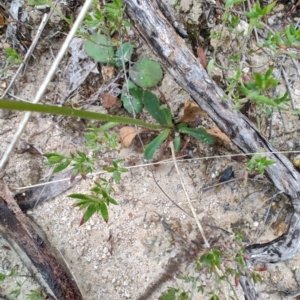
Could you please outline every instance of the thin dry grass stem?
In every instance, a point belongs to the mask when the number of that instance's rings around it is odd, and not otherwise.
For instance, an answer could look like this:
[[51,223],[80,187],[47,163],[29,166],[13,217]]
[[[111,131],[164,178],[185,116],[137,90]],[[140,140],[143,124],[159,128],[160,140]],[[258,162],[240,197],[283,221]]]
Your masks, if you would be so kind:
[[291,59],[297,71],[299,78],[300,76],[300,68],[298,62],[295,58],[292,57]]
[[[173,162],[177,173],[184,191],[187,200],[199,230],[205,243],[206,248],[210,248],[210,245],[206,237],[202,226],[197,216],[192,204],[181,175],[178,167],[175,155],[174,147],[173,142],[170,142],[170,145],[169,145],[171,149]],[[221,284],[223,288],[223,292],[226,300],[229,300],[228,293],[227,295],[227,290],[223,281],[221,279]],[[221,278],[222,275],[221,270],[220,270],[217,268],[216,267],[216,271]]]
[[293,96],[293,93],[291,89],[290,85],[288,81],[287,75],[283,67],[281,68],[281,72],[285,81],[287,89],[289,93],[290,98],[291,100],[292,108],[295,109],[295,104]]
[[206,238],[203,228],[198,218],[191,202],[190,198],[188,194],[184,183],[178,167],[175,155],[174,147],[173,142],[170,142],[170,145],[169,145],[171,149],[173,162],[177,173],[184,191],[185,195],[191,210],[194,218],[201,234],[203,239],[205,243],[206,248],[210,248],[210,245],[207,239]]
[[[32,103],[38,103],[43,95],[48,85],[55,73],[57,68],[68,49],[70,43],[76,33],[77,29],[81,24],[93,0],[86,0],[78,16],[61,48],[56,57],[56,58],[52,64],[50,69],[46,77],[40,87]],[[26,112],[23,119],[20,124],[19,127],[6,151],[3,156],[0,163],[0,171],[2,171],[10,155],[19,139],[27,124],[32,113],[30,112]]]
[[5,97],[11,88],[19,74],[25,65],[26,65],[34,50],[40,37],[49,18],[50,14],[44,14],[44,16],[41,22],[34,39],[23,60],[23,61],[16,72],[14,76],[10,82],[7,88],[1,97],[1,99],[5,98]]
[[[211,156],[195,158],[189,159],[189,161],[205,160],[222,158],[231,157],[243,155],[253,155],[257,153],[243,153],[241,154],[231,154],[225,155]],[[140,168],[152,166],[156,165],[170,163],[174,161],[171,159],[165,159],[167,160],[163,160],[153,163],[149,163],[131,166],[125,166],[127,169]],[[69,178],[63,178],[65,179],[61,179],[48,182],[27,186],[17,188],[18,191],[22,190],[41,186],[70,180]],[[88,174],[87,173],[87,177],[92,176],[90,177],[94,176],[109,173],[106,171],[97,171],[99,172],[95,172]],[[300,153],[300,151],[277,151],[275,152],[263,152],[266,153]],[[177,162],[186,162],[186,160],[184,159],[178,159],[181,157],[177,157]],[[247,180],[258,181],[260,180],[249,179]],[[76,179],[81,177],[82,176],[77,176]]]

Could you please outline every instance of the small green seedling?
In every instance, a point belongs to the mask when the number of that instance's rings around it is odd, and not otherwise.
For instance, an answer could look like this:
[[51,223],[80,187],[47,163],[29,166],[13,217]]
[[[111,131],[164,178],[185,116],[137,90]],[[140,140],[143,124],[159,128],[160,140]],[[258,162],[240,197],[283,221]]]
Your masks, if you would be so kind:
[[248,173],[252,173],[256,171],[257,171],[261,174],[264,174],[265,168],[275,163],[273,160],[269,160],[267,157],[262,155],[262,151],[261,151],[258,153],[254,154],[249,162],[248,161],[247,167],[246,169]]
[[15,64],[20,64],[22,61],[22,57],[17,53],[15,49],[10,48],[6,48],[5,51],[5,53],[7,57],[7,62]]
[[121,179],[121,173],[123,173],[129,171],[125,168],[118,165],[123,162],[124,162],[124,159],[118,159],[112,162],[112,166],[104,165],[103,168],[106,171],[113,174],[113,178],[115,182],[115,183],[119,183]]
[[88,132],[83,135],[86,139],[86,141],[85,146],[93,151],[95,155],[99,152],[103,152],[117,149],[118,145],[119,145],[117,133],[111,132],[113,133],[105,132],[112,128],[119,124],[118,123],[110,122],[109,122],[104,125],[97,128],[92,125],[88,128]]
[[71,182],[74,181],[75,177],[80,174],[83,179],[86,179],[86,175],[94,170],[94,161],[90,158],[83,152],[79,151],[77,151],[77,155],[73,153],[70,153],[70,156],[65,156],[58,153],[49,153],[45,154],[45,158],[46,156],[48,160],[45,165],[57,165],[54,169],[54,173],[60,172],[61,171],[65,169],[72,163],[72,171]]
[[[26,294],[26,299],[31,300],[43,300],[42,289],[38,289],[34,290],[31,290],[29,294]],[[2,282],[7,279],[11,277],[22,277],[27,278],[25,277],[32,277],[28,275],[23,275],[17,274],[16,270],[12,269],[7,275],[2,273],[0,273],[0,282]],[[26,280],[26,279],[23,282],[23,283],[18,282],[16,283],[17,287],[15,288],[9,293],[12,298],[18,298],[22,293],[22,287]]]
[[110,195],[114,190],[106,179],[100,177],[100,182],[95,182],[95,186],[90,190],[92,193],[88,195],[86,194],[72,194],[67,197],[71,198],[76,199],[75,206],[77,206],[81,209],[85,209],[85,212],[80,222],[80,225],[84,224],[90,219],[92,215],[96,213],[100,213],[104,221],[108,223],[108,210],[107,206],[110,204],[116,205],[118,204],[115,199],[113,199]]
[[30,300],[43,300],[44,298],[42,294],[42,290],[41,289],[38,289],[34,290],[30,290],[30,293],[28,294],[26,294],[27,299]]
[[279,83],[279,81],[272,76],[273,68],[269,68],[265,74],[256,73],[252,75],[252,80],[248,80],[242,83],[239,89],[240,93],[246,96],[246,98],[237,100],[239,103],[244,102],[244,103],[250,100],[252,101],[260,107],[264,106],[271,107],[275,107],[278,109],[284,109],[285,107],[281,105],[286,103],[290,100],[288,96],[288,91],[282,97],[278,97],[273,99],[267,96],[268,92],[276,88]]

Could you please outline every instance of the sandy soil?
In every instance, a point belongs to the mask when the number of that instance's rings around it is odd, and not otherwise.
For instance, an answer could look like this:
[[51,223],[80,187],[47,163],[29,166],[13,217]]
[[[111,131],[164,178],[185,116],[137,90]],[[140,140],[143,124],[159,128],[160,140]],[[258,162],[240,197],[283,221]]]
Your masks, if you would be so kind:
[[[109,220],[107,224],[96,214],[84,226],[78,226],[83,213],[73,206],[73,200],[67,197],[71,193],[87,193],[100,175],[92,175],[68,191],[46,202],[27,212],[28,217],[39,226],[52,246],[58,251],[69,268],[86,300],[111,299],[157,299],[170,287],[193,291],[193,299],[209,299],[208,291],[225,288],[230,296],[244,299],[239,286],[235,296],[229,284],[219,286],[212,275],[195,267],[194,260],[204,243],[194,219],[175,206],[174,202],[184,210],[190,212],[182,185],[171,161],[163,161],[155,166],[146,164],[138,146],[99,154],[99,171],[101,165],[117,158],[124,158],[128,171],[122,177],[121,183],[113,185],[118,206],[109,206]],[[281,235],[286,230],[290,214],[290,203],[282,194],[271,200],[277,192],[265,176],[257,176],[245,184],[240,180],[245,170],[245,162],[236,162],[231,156],[240,152],[231,144],[224,146],[207,146],[192,140],[187,150],[190,159],[178,162],[185,186],[210,244],[224,253],[224,267],[233,267],[232,261],[237,250],[252,243],[268,241]],[[71,151],[82,150],[84,141],[82,133],[87,128],[87,121],[34,114],[31,119],[16,150],[11,157],[2,178],[14,193],[19,192],[20,188],[42,182],[51,170],[45,166],[43,157],[26,151],[30,142],[43,153],[56,152],[67,154]],[[283,263],[265,266],[266,270],[260,273],[262,280],[259,284],[264,299],[287,299],[281,291],[297,290],[299,285],[300,258],[296,256],[293,260]],[[32,99],[49,68],[64,36],[60,34],[51,41],[50,51],[46,46],[40,49],[27,67],[26,74],[19,78],[11,93],[23,99]],[[295,150],[299,139],[300,124],[297,116],[274,113],[272,142],[282,151]],[[70,77],[64,73],[70,65],[71,55],[64,59],[42,102],[60,103],[70,91]],[[11,246],[2,236],[0,240],[0,273],[7,274],[13,269],[20,275],[30,274]],[[27,293],[41,286],[32,278],[12,276],[0,283],[0,299],[13,299],[9,293],[21,283],[21,293],[17,299],[27,299]],[[172,113],[176,115],[189,97],[173,80],[170,75],[166,74],[159,89],[172,104]],[[0,154],[3,154],[22,118],[22,113],[0,112]],[[92,73],[70,99],[70,104],[82,99],[90,86],[95,91],[100,85],[101,73]],[[222,172],[229,166],[233,168],[235,181],[203,190],[207,185],[217,183]],[[192,276],[197,279],[196,286],[205,285],[205,293],[196,292],[191,283],[186,283],[177,276]],[[11,68],[0,78],[1,84],[6,85],[14,74],[16,68]],[[1,59],[5,59],[3,48],[6,44],[5,31],[2,31],[0,53]],[[199,124],[208,128],[215,126],[211,120],[203,116]],[[42,40],[46,45],[54,29],[48,28]],[[241,245],[234,241],[234,235],[243,232],[244,239]],[[144,46],[137,52],[151,57],[151,53]],[[293,87],[295,94],[300,90],[298,78]],[[167,148],[160,160],[171,157]],[[93,110],[106,111],[102,106],[93,106]],[[183,7],[191,7],[193,3],[182,2]],[[296,99],[296,107],[300,108],[300,95]],[[123,109],[117,106],[116,111],[124,115]],[[234,286],[234,278],[229,277],[231,285]],[[51,22],[61,22],[52,17]],[[288,74],[292,73],[294,69],[288,69]],[[195,9],[201,9],[195,3]]]

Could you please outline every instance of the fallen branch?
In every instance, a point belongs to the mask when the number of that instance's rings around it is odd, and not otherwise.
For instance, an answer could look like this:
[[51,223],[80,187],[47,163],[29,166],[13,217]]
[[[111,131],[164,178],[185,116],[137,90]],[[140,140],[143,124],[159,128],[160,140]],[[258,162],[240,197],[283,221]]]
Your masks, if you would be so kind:
[[[43,240],[31,225],[26,217],[22,212],[19,207],[11,196],[10,192],[3,182],[0,182],[0,232],[12,245],[19,253],[19,247],[22,252],[22,257],[29,258],[30,262],[33,266],[30,265],[29,269],[34,273],[34,266],[36,269],[36,274],[40,275],[45,287],[47,291],[54,295],[56,299],[75,300],[81,300],[83,299],[79,290],[72,279],[63,268],[56,258],[51,254],[47,246]],[[17,245],[17,250],[15,245]]]
[[[197,103],[219,127],[244,153],[255,153],[262,149],[266,152],[267,158],[275,161],[275,164],[266,168],[266,173],[277,189],[287,195],[291,201],[295,211],[291,221],[288,232],[271,242],[264,244],[258,244],[247,247],[246,253],[252,262],[277,262],[292,258],[295,255],[300,252],[300,175],[294,168],[291,162],[283,155],[279,153],[273,153],[275,149],[261,134],[249,120],[239,112],[232,109],[230,100],[226,99],[224,91],[210,78],[197,59],[190,51],[181,37],[177,35],[171,24],[167,21],[160,10],[148,0],[124,0],[127,8],[127,12],[134,23],[134,27],[142,38],[150,47],[155,53],[165,68],[174,78],[178,84],[190,94]],[[247,299],[258,299],[251,296]]]

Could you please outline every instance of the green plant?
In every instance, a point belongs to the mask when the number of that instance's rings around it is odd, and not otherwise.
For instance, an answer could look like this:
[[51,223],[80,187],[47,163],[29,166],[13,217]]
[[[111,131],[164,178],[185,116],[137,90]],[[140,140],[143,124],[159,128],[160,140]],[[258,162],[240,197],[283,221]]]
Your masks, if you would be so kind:
[[123,4],[121,0],[114,0],[102,6],[97,0],[94,0],[92,6],[92,11],[86,15],[83,25],[80,30],[84,36],[89,37],[84,33],[88,30],[93,29],[97,30],[98,34],[103,33],[107,36],[113,35],[117,32],[123,35],[126,31],[126,28],[131,26],[131,23],[127,21],[124,17],[125,6]]
[[290,24],[289,26],[284,29],[284,32],[280,32],[278,31],[274,33],[268,32],[268,36],[267,37],[264,41],[262,45],[262,47],[266,47],[276,52],[279,51],[279,53],[285,53],[283,54],[296,58],[298,56],[289,51],[285,51],[291,48],[300,49],[300,28],[296,29],[294,25]]
[[10,63],[16,64],[20,64],[22,61],[22,57],[17,53],[15,49],[10,48],[6,48],[5,51],[6,56],[7,54],[7,61]]
[[[161,136],[158,141],[148,146],[147,156],[145,151],[145,159],[151,159],[156,149],[162,144],[164,140],[172,134],[178,133],[181,135],[190,135],[208,144],[212,144],[214,141],[213,137],[206,132],[203,128],[191,128],[184,124],[174,124],[172,119],[170,110],[165,105],[159,105],[159,101],[156,95],[149,91],[144,91],[144,102],[150,105],[145,104],[145,108],[149,107],[149,112],[152,116],[159,124],[150,124],[137,119],[102,114],[56,106],[35,104],[18,101],[12,101],[4,99],[0,101],[0,108],[5,109],[23,111],[31,111],[70,116],[111,122],[121,124],[131,124],[157,131],[162,131],[160,134]],[[75,174],[80,174],[84,176],[91,171],[90,159],[83,153],[78,153],[77,151],[78,156],[74,155],[66,156],[55,153],[49,153],[47,157],[51,158],[50,164],[60,163],[61,165],[54,171],[60,171],[64,169],[73,161]]]
[[[212,30],[211,38],[217,39],[218,43],[215,47],[213,55],[207,67],[208,72],[212,72],[214,66],[222,69],[226,72],[230,72],[226,88],[227,94],[225,98],[234,102],[234,109],[242,109],[246,103],[251,103],[251,114],[256,117],[258,127],[260,130],[262,117],[268,116],[276,109],[288,111],[289,107],[290,98],[288,90],[281,96],[276,90],[280,80],[274,79],[273,72],[274,67],[269,68],[266,71],[254,72],[249,71],[256,68],[263,68],[256,65],[253,69],[251,65],[244,66],[246,60],[251,62],[251,56],[256,55],[264,55],[269,54],[269,61],[265,63],[273,66],[278,62],[276,59],[279,55],[285,54],[293,58],[297,57],[291,51],[287,51],[289,48],[300,49],[300,30],[295,28],[293,25],[289,25],[281,32],[274,32],[267,26],[263,23],[263,18],[270,14],[276,3],[275,1],[262,8],[258,0],[250,10],[243,13],[237,14],[233,13],[232,8],[240,3],[245,2],[240,0],[227,0],[225,6],[225,11],[222,17],[222,25],[219,31]],[[232,38],[234,37],[238,52],[233,49],[228,58],[228,65],[217,64],[216,56],[220,46],[222,46],[222,38],[225,32],[230,32]],[[252,38],[252,34],[257,28],[264,28],[268,33],[267,38],[261,39],[255,44]],[[272,50],[267,52],[264,48],[268,48]],[[240,26],[245,23],[248,26]]]
[[77,150],[77,155],[70,153],[70,156],[65,156],[58,153],[49,153],[45,154],[45,158],[46,156],[48,160],[45,165],[57,165],[54,169],[54,173],[60,172],[66,168],[72,163],[72,173],[71,180],[72,182],[79,173],[82,177],[82,178],[86,179],[86,175],[94,170],[94,164],[92,159],[87,156],[84,152],[78,151]]
[[[43,300],[42,290],[41,289],[37,289],[35,290],[31,290],[29,294],[26,294],[26,299],[31,300]],[[24,275],[19,275],[13,268],[7,275],[2,273],[0,273],[0,282],[2,282],[7,279],[13,277],[30,277],[32,276]],[[18,282],[18,280],[16,284],[18,286],[9,293],[10,294],[12,298],[18,298],[21,294],[22,296],[22,287],[26,280],[26,278],[23,282],[23,283]]]
[[111,173],[113,174],[113,178],[116,183],[119,183],[121,179],[121,173],[127,172],[127,169],[118,165],[123,162],[124,162],[124,159],[118,159],[112,162],[112,166],[104,165],[103,168],[105,170],[109,173]]
[[264,174],[265,168],[275,163],[273,160],[269,160],[265,155],[264,157],[261,150],[259,153],[254,154],[248,163],[246,169],[248,173],[252,173],[256,171],[257,171],[261,174]]
[[88,128],[88,132],[83,135],[86,139],[86,141],[85,146],[89,149],[93,150],[94,154],[97,154],[98,152],[102,152],[116,149],[119,143],[118,142],[118,138],[116,133],[112,132],[113,133],[105,132],[108,130],[118,125],[118,123],[110,122],[109,122],[104,125],[97,128],[92,125]]
[[80,226],[81,225],[88,221],[92,215],[99,212],[106,223],[108,220],[108,212],[107,205],[112,204],[117,205],[117,203],[110,195],[113,191],[113,189],[107,180],[103,178],[100,178],[100,182],[95,182],[95,186],[90,190],[93,193],[88,195],[84,194],[72,194],[67,196],[71,198],[76,199],[75,206],[77,206],[81,209],[86,209],[86,210],[80,222]]
[[[249,278],[250,278],[257,282],[261,280],[260,275],[247,268],[245,261],[244,248],[242,244],[243,236],[240,232],[234,236],[233,241],[239,246],[235,250],[231,249],[208,249],[200,250],[194,261],[194,269],[197,275],[193,276],[189,275],[185,276],[180,274],[176,277],[184,283],[178,287],[170,287],[161,295],[160,300],[166,299],[169,300],[186,299],[190,300],[195,299],[194,295],[196,292],[202,294],[204,299],[208,299],[212,300],[219,299],[228,299],[224,295],[226,293],[224,289],[225,285],[232,291],[230,299],[239,299],[236,293],[235,288],[239,283],[240,276],[249,273]],[[213,284],[206,284],[201,278],[204,274],[212,279]]]
[[65,22],[71,26],[72,26],[73,22],[73,18],[72,16],[69,18],[64,15],[60,10],[56,8],[54,4],[53,4],[51,0],[33,0],[28,2],[27,5],[32,6],[46,5],[47,6],[54,10],[56,14],[60,16]]
[[11,48],[8,48],[4,49],[4,50],[7,57],[6,61],[8,62],[7,66],[4,69],[0,70],[0,74],[3,74],[12,67],[12,66],[17,65],[22,63],[22,57],[18,54],[16,50]]
[[37,289],[35,290],[30,290],[30,293],[26,295],[27,299],[30,300],[43,300],[44,298],[42,294],[42,290],[41,289]]
[[252,79],[247,80],[240,85],[239,90],[240,93],[246,96],[244,99],[237,99],[238,105],[245,103],[249,100],[253,101],[260,108],[266,107],[268,115],[270,112],[270,108],[275,107],[278,109],[283,109],[286,107],[281,105],[287,103],[290,99],[287,91],[282,97],[278,97],[273,99],[267,96],[269,92],[278,86],[279,81],[272,76],[273,68],[269,68],[265,74],[257,73],[252,74]]

